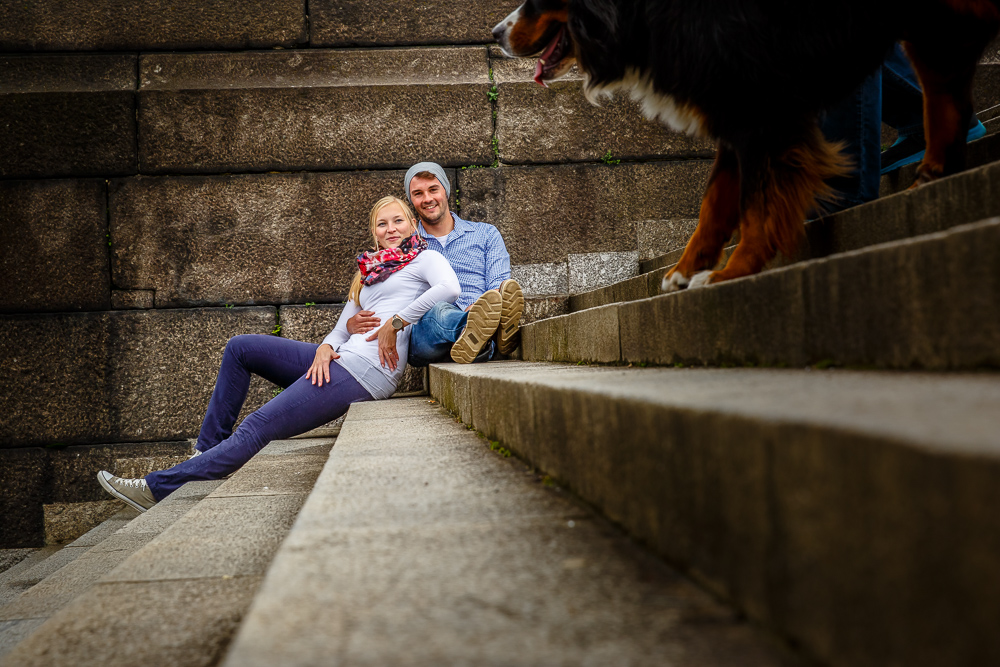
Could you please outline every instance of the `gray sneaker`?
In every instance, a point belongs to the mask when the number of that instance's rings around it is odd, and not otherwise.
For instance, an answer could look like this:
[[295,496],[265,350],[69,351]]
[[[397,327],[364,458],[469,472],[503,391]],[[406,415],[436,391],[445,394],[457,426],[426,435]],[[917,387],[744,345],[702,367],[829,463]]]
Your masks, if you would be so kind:
[[144,479],[131,479],[117,477],[106,471],[100,471],[97,476],[100,485],[111,495],[125,502],[140,512],[145,512],[157,503]]

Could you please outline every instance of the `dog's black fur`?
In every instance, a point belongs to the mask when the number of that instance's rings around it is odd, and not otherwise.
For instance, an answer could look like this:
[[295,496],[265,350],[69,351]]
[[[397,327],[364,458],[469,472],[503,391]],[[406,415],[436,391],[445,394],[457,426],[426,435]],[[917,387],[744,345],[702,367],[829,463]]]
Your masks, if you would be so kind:
[[[712,268],[727,237],[736,226],[763,225],[769,228],[748,256],[737,260],[731,271],[713,275],[709,282],[757,272],[778,247],[787,253],[801,234],[801,218],[817,199],[830,195],[823,182],[847,172],[847,164],[817,132],[818,115],[844,98],[878,68],[895,41],[904,41],[934,109],[929,117],[929,153],[920,168],[920,183],[964,168],[965,128],[971,113],[971,80],[980,55],[1000,26],[1000,0],[614,0],[529,0],[494,29],[494,34],[511,56],[535,56],[564,29],[570,45],[547,52],[575,59],[586,78],[585,88],[592,93],[627,86],[647,101],[667,97],[690,118],[700,133],[718,140],[719,154],[699,225],[717,228],[710,238],[695,236],[678,269],[683,273],[682,287],[694,272]],[[567,69],[548,63],[538,79],[555,78]],[[724,177],[712,188],[720,173],[738,174],[735,193]],[[740,201],[736,215],[731,210],[733,197]]]

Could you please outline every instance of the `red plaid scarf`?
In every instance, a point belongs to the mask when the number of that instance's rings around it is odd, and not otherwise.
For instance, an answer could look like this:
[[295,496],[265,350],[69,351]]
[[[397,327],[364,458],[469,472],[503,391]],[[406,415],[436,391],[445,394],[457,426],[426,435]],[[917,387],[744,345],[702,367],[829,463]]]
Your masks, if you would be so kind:
[[361,274],[363,285],[368,286],[385,280],[388,276],[404,267],[420,253],[428,247],[426,240],[416,232],[402,242],[398,248],[389,248],[376,251],[366,251],[357,256],[357,260]]

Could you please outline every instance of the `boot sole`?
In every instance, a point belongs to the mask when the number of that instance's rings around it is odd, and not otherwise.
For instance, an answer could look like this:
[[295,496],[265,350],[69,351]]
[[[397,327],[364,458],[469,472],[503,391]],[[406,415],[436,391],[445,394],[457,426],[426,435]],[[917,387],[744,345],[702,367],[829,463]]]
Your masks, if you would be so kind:
[[522,290],[516,281],[507,279],[501,287],[502,304],[498,334],[498,350],[501,355],[510,356],[517,348],[519,344],[520,321],[524,308],[524,298]]
[[116,498],[124,502],[140,512],[145,513],[149,508],[144,507],[126,496],[117,490],[106,481],[103,475],[99,473],[97,477],[100,484],[104,490]]
[[499,292],[495,290],[490,290],[482,295],[473,305],[469,311],[466,327],[451,349],[451,359],[457,363],[464,364],[472,363],[481,350],[487,345],[499,326],[502,306],[502,298]]

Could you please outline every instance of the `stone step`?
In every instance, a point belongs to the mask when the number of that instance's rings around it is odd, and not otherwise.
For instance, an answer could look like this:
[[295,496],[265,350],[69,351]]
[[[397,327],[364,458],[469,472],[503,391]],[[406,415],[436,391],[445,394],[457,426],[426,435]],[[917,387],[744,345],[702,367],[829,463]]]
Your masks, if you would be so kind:
[[[794,258],[777,257],[768,268],[778,268],[803,261],[936,232],[1000,215],[1000,191],[994,185],[1000,181],[1000,162],[989,162],[983,165],[913,190],[907,190],[819,219],[807,222],[805,241]],[[660,284],[665,273],[679,260],[683,250],[677,250],[643,264],[646,273],[605,287],[570,296],[570,312],[620,302],[653,297],[660,294]],[[973,144],[976,155],[983,159],[1000,159],[1000,145],[994,137],[988,137]],[[723,256],[723,263],[735,245],[731,246]]]
[[223,665],[315,665],[328,663],[334,655],[341,664],[403,665],[421,664],[602,664],[791,665],[800,663],[704,592],[632,543],[582,505],[542,483],[541,477],[491,451],[488,444],[427,398],[353,404],[332,453],[287,539],[282,545],[224,661]]
[[6,3],[0,7],[0,51],[108,51],[290,48],[307,44],[314,46],[391,46],[413,44],[484,44],[492,41],[491,28],[518,6],[519,1],[488,2],[483,0],[435,0],[419,3],[388,3],[371,0],[268,0],[235,0],[207,3],[197,0],[147,0],[138,6],[125,2],[67,3],[60,0],[35,0],[29,3]]
[[0,666],[63,665],[212,664],[226,647],[273,555],[294,520],[330,451],[333,440],[273,441],[227,481],[189,483],[73,563],[78,565],[88,557],[105,562],[104,571],[88,570],[87,587],[69,601],[61,599],[61,590],[54,584],[43,592],[36,585],[37,599],[20,599],[0,612],[0,618],[23,617],[52,609],[44,623],[0,660]]
[[10,55],[0,61],[10,74],[0,85],[0,109],[8,119],[0,133],[0,177],[15,178],[191,173],[230,173],[311,170],[403,169],[428,157],[446,166],[563,162],[632,159],[681,159],[713,156],[711,143],[692,140],[642,118],[638,105],[622,95],[598,109],[585,101],[578,76],[545,90],[533,82],[528,61],[493,59],[489,48],[479,46],[383,49],[315,49],[197,53],[146,53],[138,55]]
[[178,519],[222,482],[200,482],[188,485],[144,514],[127,507],[109,519],[10,582],[11,588],[19,588],[21,592],[0,609],[0,657],[7,654],[44,624],[46,620],[86,591],[99,579]]
[[[119,1],[69,3],[59,0],[34,0],[30,2],[6,2],[0,5],[0,51],[12,52],[65,51],[123,51],[152,50],[286,48],[309,42],[309,19],[306,13],[306,0],[228,0],[224,2],[205,2],[201,0],[146,0],[140,4]],[[321,5],[324,0],[312,0],[311,5]]]
[[1000,499],[1000,376],[989,375],[797,370],[605,368],[519,362],[468,365],[440,364],[431,367],[431,394],[465,423],[550,475],[632,535],[741,608],[752,619],[792,640],[820,664],[842,667],[982,665],[1000,662],[1000,639],[991,629],[1000,615],[1000,526],[992,514]]
[[708,287],[585,310],[530,324],[522,328],[522,358],[526,360],[650,364],[803,366],[813,364],[891,368],[970,369],[1000,366],[1000,217],[941,232],[807,262]]

